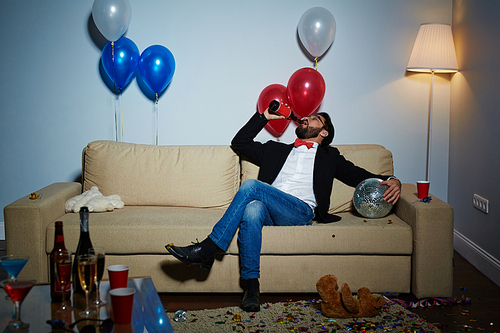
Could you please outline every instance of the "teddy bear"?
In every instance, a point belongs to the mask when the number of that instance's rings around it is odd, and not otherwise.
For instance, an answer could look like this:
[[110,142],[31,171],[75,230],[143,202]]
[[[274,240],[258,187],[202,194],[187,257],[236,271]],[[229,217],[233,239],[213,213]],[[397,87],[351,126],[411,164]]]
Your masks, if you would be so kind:
[[103,196],[96,186],[92,186],[91,189],[66,201],[65,206],[65,212],[73,212],[77,213],[82,206],[87,206],[90,212],[99,212],[112,211],[116,208],[124,208],[124,203],[118,195]]
[[318,292],[322,300],[321,305],[322,312],[326,317],[337,318],[347,318],[370,317],[374,316],[380,313],[385,301],[383,297],[371,294],[369,288],[363,287],[358,290],[357,298],[354,298],[349,287],[346,283],[342,284],[340,291],[338,289],[337,278],[333,275],[326,275],[317,280],[316,287]]

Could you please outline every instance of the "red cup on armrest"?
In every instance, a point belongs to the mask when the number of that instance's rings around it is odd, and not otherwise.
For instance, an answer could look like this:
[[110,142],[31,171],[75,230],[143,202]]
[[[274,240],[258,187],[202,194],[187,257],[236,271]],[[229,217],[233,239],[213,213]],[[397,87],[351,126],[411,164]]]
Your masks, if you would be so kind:
[[430,181],[417,181],[417,195],[419,199],[422,199],[428,196],[429,193]]

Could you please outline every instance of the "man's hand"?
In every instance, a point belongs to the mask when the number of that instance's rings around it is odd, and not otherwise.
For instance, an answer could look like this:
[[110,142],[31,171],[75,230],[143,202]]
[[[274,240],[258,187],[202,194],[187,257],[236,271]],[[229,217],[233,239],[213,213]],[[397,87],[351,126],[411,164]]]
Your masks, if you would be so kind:
[[267,120],[283,119],[287,119],[285,117],[274,113],[270,113],[269,110],[269,108],[266,108],[266,109],[263,113]]
[[396,204],[400,196],[401,192],[401,184],[399,180],[397,179],[390,179],[392,180],[388,180],[380,182],[380,185],[387,185],[388,187],[384,193],[383,192],[383,197],[385,201],[389,203]]

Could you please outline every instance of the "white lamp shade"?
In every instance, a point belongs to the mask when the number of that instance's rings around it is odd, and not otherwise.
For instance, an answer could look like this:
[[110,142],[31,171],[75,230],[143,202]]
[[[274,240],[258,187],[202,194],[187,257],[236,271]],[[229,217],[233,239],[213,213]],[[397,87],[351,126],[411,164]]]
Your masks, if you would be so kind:
[[425,72],[429,72],[433,71],[437,73],[452,73],[458,71],[458,67],[451,27],[449,24],[429,23],[431,24],[422,24],[419,29],[407,67],[407,71]]

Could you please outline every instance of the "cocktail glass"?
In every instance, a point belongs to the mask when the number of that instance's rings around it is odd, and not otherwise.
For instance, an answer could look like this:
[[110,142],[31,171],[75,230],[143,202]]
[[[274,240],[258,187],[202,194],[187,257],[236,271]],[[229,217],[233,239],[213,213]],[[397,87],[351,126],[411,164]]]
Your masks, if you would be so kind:
[[81,286],[85,293],[86,301],[86,306],[85,311],[78,313],[82,317],[89,317],[98,313],[96,311],[90,310],[89,305],[89,294],[93,287],[95,278],[95,274],[97,258],[95,255],[87,254],[84,254],[77,256],[78,274]]
[[0,263],[7,272],[11,279],[16,281],[17,277],[26,264],[30,257],[27,255],[5,255],[1,257],[0,258]]
[[8,279],[0,282],[0,286],[5,290],[7,294],[13,302],[15,307],[15,320],[10,322],[6,329],[13,331],[18,331],[23,330],[29,327],[29,323],[25,323],[21,321],[20,314],[20,310],[21,304],[29,292],[35,284],[37,280],[21,279]]
[[67,305],[65,297],[67,291],[70,286],[71,281],[72,269],[72,259],[71,252],[66,250],[55,252],[55,274],[63,292],[62,295],[62,302],[61,306],[57,311],[62,312],[68,311],[72,309],[71,304]]
[[89,254],[94,255],[97,257],[95,275],[96,295],[96,299],[93,303],[94,306],[99,307],[104,306],[108,302],[104,300],[101,300],[100,295],[100,283],[103,276],[104,269],[105,263],[105,251],[103,247],[93,247],[89,249]]

